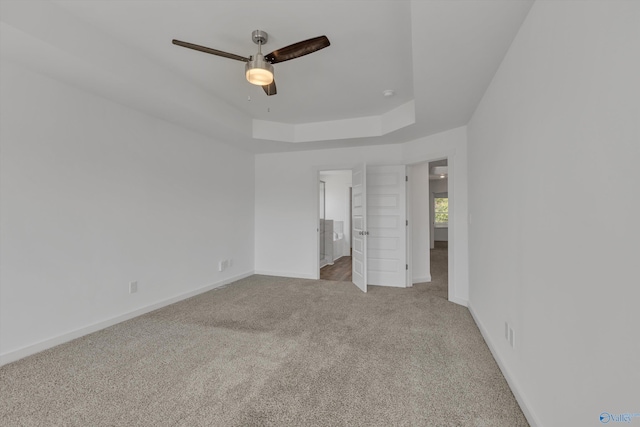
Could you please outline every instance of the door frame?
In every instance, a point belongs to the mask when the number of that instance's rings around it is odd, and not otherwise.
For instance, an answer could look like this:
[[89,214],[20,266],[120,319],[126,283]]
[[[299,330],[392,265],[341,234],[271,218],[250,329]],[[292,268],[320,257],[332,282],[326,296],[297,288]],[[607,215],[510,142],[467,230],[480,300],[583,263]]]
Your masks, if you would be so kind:
[[[315,180],[313,185],[315,190],[315,207],[314,211],[315,213],[314,224],[316,224],[316,247],[314,277],[315,281],[320,279],[320,262],[319,258],[320,252],[319,213],[319,187],[317,183],[320,179],[320,173],[328,171],[349,171],[353,172],[353,169],[358,166],[358,163],[352,163],[352,164],[336,166],[336,165],[319,166],[313,167]],[[350,232],[350,240],[353,241],[352,230]],[[350,227],[352,227],[351,220],[350,221]]]
[[[458,243],[456,239],[455,211],[456,207],[455,178],[455,149],[451,149],[420,158],[413,159],[407,163],[408,167],[414,165],[447,159],[448,173],[447,188],[449,201],[448,209],[449,207],[448,244],[448,300],[461,305],[467,306],[467,302],[459,299],[456,296],[455,258],[456,250]],[[412,195],[408,195],[407,200],[408,205],[407,209],[410,211]],[[408,284],[413,282],[411,263],[408,272],[412,275],[408,279]],[[408,234],[412,235],[412,221],[409,221]],[[431,263],[429,266],[431,273]]]

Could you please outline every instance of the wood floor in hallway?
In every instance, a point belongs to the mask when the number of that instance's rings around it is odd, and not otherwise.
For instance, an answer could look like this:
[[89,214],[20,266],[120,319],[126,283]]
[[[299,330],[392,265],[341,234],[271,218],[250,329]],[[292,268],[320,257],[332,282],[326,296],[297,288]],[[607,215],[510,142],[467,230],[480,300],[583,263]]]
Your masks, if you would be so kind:
[[320,279],[322,280],[345,281],[352,282],[352,260],[351,256],[344,256],[335,261],[333,265],[328,265],[320,269]]

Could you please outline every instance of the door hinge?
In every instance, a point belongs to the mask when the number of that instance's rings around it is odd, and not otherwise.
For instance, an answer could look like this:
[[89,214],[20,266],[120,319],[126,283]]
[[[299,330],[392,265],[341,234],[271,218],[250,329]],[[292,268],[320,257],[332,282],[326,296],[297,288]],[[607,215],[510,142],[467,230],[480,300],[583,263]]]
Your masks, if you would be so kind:
[[406,264],[406,270],[408,270],[408,264]]
[[405,181],[408,182],[408,176],[405,176]]
[[406,226],[408,226],[408,220],[406,220]]

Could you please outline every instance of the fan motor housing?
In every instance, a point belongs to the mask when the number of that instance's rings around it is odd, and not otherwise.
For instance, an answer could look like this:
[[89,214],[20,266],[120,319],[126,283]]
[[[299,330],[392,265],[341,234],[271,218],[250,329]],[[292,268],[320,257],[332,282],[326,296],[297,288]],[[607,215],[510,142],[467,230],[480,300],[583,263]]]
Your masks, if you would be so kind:
[[252,32],[252,39],[255,44],[266,44],[268,40],[268,34],[264,31],[260,30],[256,30]]

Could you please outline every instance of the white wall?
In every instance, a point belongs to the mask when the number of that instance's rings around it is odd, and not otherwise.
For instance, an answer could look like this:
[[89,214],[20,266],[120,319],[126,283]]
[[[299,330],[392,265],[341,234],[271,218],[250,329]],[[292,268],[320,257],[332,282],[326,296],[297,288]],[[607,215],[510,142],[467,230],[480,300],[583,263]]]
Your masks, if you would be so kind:
[[317,216],[318,208],[318,174],[320,170],[349,169],[363,161],[380,164],[392,163],[399,164],[402,156],[398,146],[375,146],[374,147],[263,154],[256,156],[255,179],[256,202],[255,273],[289,277],[318,278]]
[[444,178],[440,179],[435,179],[431,180],[430,185],[430,192],[435,193],[446,193],[448,190],[448,180],[447,178]]
[[[220,284],[253,271],[254,191],[253,155],[238,150],[3,61],[1,72],[1,221],[0,354],[5,362],[100,327],[159,303],[192,293],[206,286]],[[221,273],[217,271],[217,262],[222,258],[233,258],[233,266]],[[138,281],[139,293],[128,294],[129,281]]]
[[292,277],[316,278],[318,274],[317,218],[318,204],[317,190],[318,170],[349,169],[362,162],[373,165],[412,164],[443,158],[449,158],[450,180],[455,187],[457,204],[453,214],[456,229],[460,234],[456,237],[450,236],[450,240],[459,239],[453,259],[449,259],[450,299],[465,305],[468,297],[467,246],[467,201],[466,128],[462,127],[407,143],[401,144],[313,151],[262,154],[256,156],[256,266],[256,273]]
[[[640,373],[639,364],[640,290],[637,267],[640,256],[640,167],[640,2],[536,2],[468,126],[470,205],[470,306],[488,342],[535,426],[600,426],[599,413],[640,413]],[[503,337],[505,320],[510,322],[516,333],[515,348],[511,348]]]
[[430,201],[429,162],[423,162],[418,164],[413,165],[408,168],[409,179],[410,205],[409,219],[411,226],[411,233],[410,237],[411,247],[411,265],[412,283],[431,282],[430,263],[430,230],[431,218],[429,206]]
[[448,228],[444,227],[439,227],[434,229],[434,240],[437,241],[448,241]]
[[466,305],[468,298],[469,283],[468,262],[468,206],[467,159],[467,127],[461,127],[403,144],[403,157],[408,164],[414,164],[426,161],[447,159],[448,165],[449,221],[449,251],[448,263],[449,299],[460,304]]

